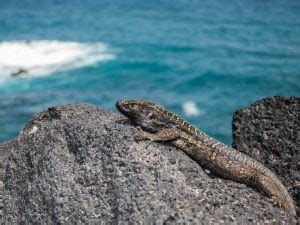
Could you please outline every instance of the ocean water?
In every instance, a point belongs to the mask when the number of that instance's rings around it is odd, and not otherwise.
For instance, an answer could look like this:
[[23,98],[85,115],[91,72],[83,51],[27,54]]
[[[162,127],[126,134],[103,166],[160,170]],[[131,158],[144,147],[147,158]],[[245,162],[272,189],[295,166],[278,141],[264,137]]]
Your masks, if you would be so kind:
[[[50,0],[46,1],[16,0],[0,0],[0,142],[14,138],[34,113],[44,110],[53,105],[78,102],[90,103],[116,112],[115,101],[126,98],[145,98],[157,102],[186,119],[207,133],[230,145],[232,138],[231,124],[233,112],[238,109],[247,106],[257,100],[271,95],[295,96],[300,94],[300,1],[296,0],[279,1],[243,0],[222,1],[208,0],[144,1],[146,0],[108,1]],[[26,71],[19,76],[13,77],[20,69]]]

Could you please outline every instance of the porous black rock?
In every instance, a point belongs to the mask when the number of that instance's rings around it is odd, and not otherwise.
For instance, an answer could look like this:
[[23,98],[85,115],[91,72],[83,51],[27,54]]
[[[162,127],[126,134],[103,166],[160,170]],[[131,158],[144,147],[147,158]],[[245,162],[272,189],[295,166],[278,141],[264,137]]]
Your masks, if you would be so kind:
[[13,147],[13,143],[14,142],[10,141],[2,144],[0,144],[0,223],[3,219],[3,213],[4,205],[3,201],[4,189],[4,184],[5,170],[6,172],[5,167],[7,164],[8,158],[11,151]]
[[274,96],[257,101],[248,108],[241,109],[235,112],[233,118],[233,147],[241,151],[254,158],[266,166],[278,175],[288,189],[298,207],[297,212],[299,216],[300,196],[300,138],[299,134],[300,108],[300,97],[286,97]]
[[7,161],[1,156],[2,181],[4,186],[1,192],[4,202],[4,221],[8,223],[97,223],[101,222],[114,224],[126,222],[139,223],[177,223],[184,222],[205,223],[219,223],[223,222],[248,223],[275,221],[295,221],[293,217],[285,214],[277,207],[272,205],[263,194],[245,185],[206,174],[200,166],[180,150],[167,144],[140,142],[134,141],[131,124],[128,119],[119,114],[115,114],[87,104],[74,104],[55,107],[34,116],[15,140],[0,146],[1,151],[8,153]]

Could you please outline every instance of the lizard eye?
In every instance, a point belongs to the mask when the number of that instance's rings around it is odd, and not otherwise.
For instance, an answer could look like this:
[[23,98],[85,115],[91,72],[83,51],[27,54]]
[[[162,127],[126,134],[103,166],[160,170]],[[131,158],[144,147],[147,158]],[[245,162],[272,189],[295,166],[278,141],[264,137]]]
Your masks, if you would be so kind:
[[135,103],[130,103],[131,108],[132,107],[136,107],[138,105]]

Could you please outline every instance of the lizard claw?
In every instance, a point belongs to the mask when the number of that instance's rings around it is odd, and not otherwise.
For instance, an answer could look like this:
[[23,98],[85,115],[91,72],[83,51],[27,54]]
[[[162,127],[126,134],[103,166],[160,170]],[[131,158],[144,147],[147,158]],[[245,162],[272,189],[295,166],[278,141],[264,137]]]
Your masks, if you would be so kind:
[[272,204],[277,205],[281,208],[281,204],[280,203],[275,196],[272,196],[270,199],[271,203],[274,203]]
[[135,127],[133,128],[134,136],[134,140],[136,141],[140,141],[145,140],[149,141],[146,145],[146,149],[147,149],[149,145],[153,142],[155,141],[140,128],[142,127]]
[[135,127],[133,128],[134,138],[136,141],[147,140],[149,139],[144,133],[142,129],[139,127]]

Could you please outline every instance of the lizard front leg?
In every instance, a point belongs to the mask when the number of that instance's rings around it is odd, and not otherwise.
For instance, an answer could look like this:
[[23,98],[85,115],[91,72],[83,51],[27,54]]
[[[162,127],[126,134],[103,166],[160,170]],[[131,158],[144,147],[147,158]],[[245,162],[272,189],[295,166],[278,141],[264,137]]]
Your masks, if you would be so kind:
[[166,128],[156,133],[150,133],[143,130],[139,127],[135,128],[134,127],[134,132],[135,140],[139,141],[142,140],[150,140],[151,142],[160,141],[171,141],[179,137],[180,137],[181,132],[180,131],[177,127]]

